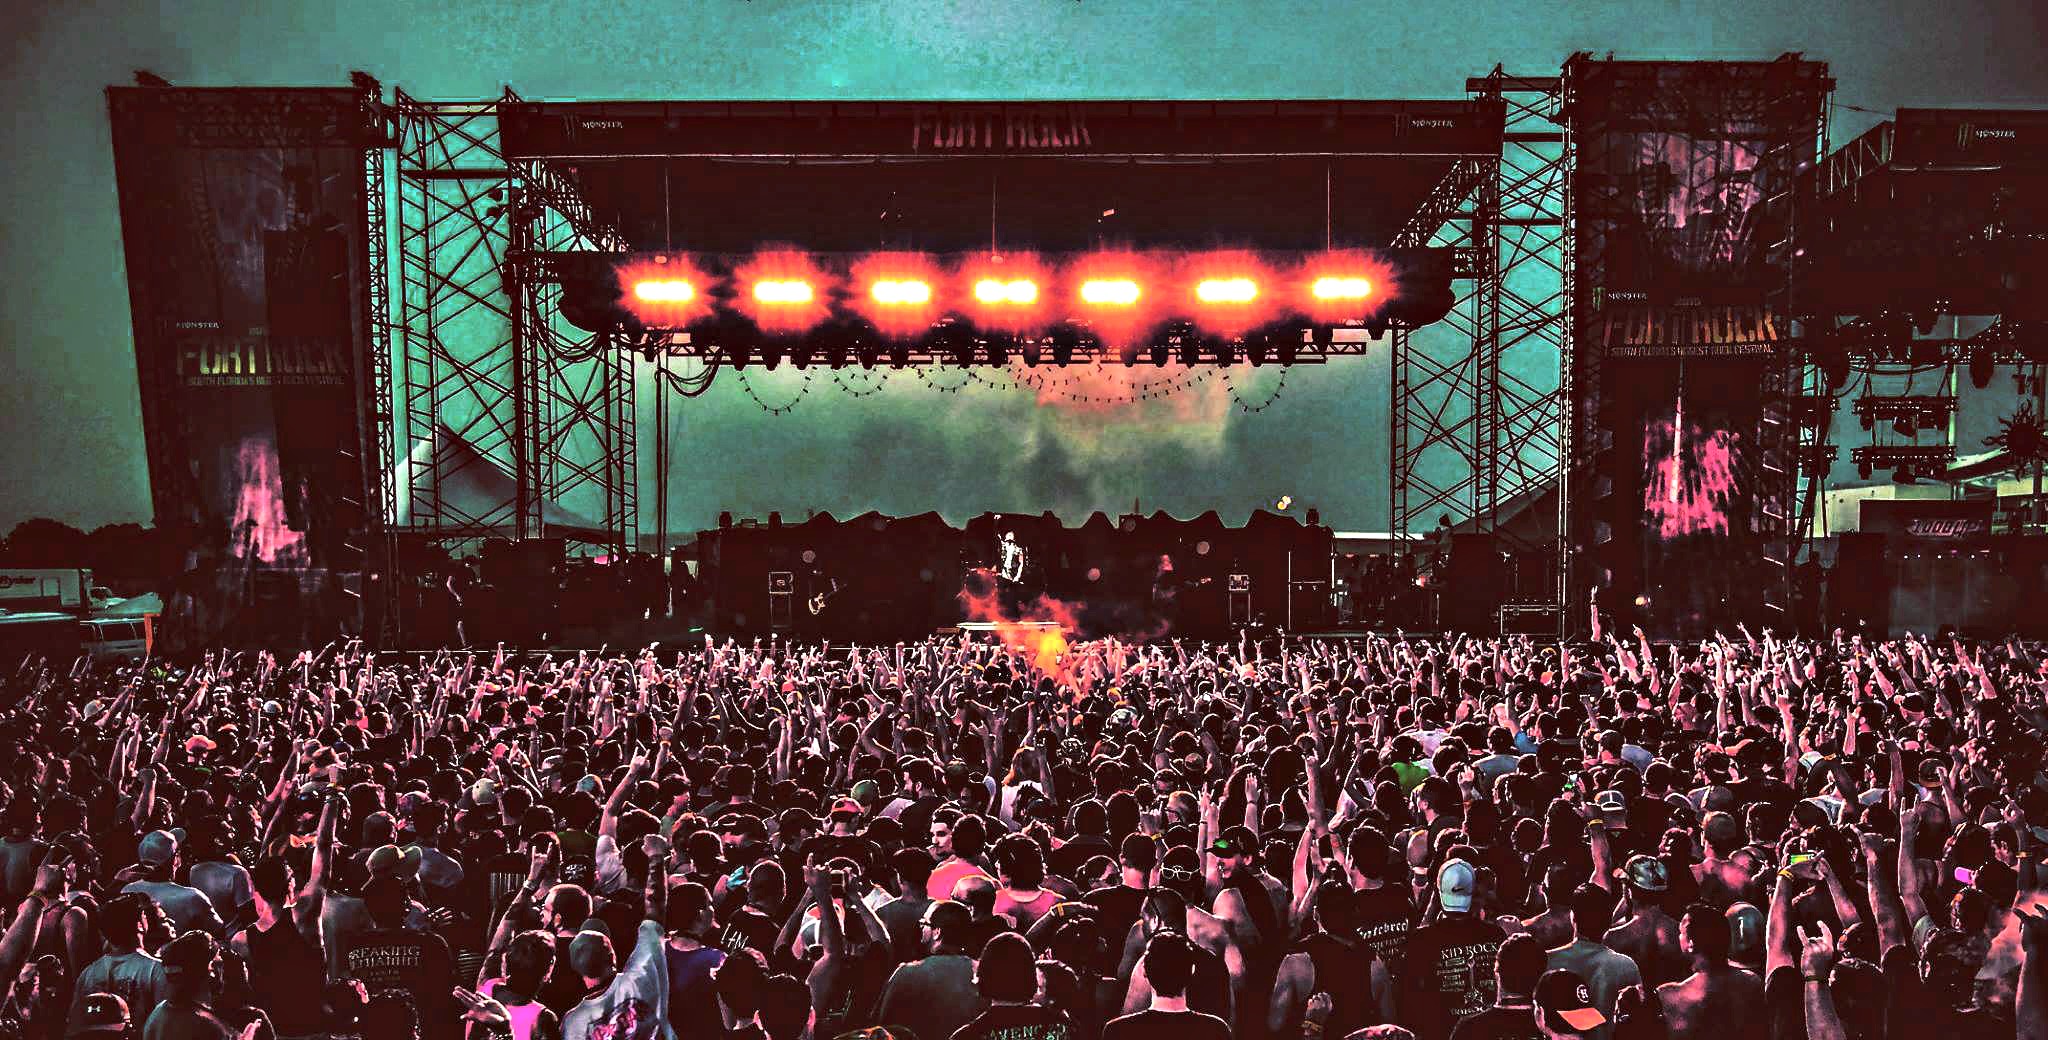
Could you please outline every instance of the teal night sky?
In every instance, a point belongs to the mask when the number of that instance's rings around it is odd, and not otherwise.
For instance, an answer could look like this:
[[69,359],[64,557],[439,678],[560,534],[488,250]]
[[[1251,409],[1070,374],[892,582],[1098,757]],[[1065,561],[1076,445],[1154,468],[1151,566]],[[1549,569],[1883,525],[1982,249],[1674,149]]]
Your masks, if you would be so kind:
[[[354,68],[423,98],[485,98],[509,84],[527,98],[965,98],[1460,97],[1464,78],[1503,63],[1511,73],[1547,74],[1576,49],[1636,59],[1766,59],[1791,50],[1831,63],[1838,104],[1888,112],[1896,106],[2048,107],[2048,65],[2040,61],[2048,9],[2027,0],[1950,4],[1890,0],[1398,3],[1039,0],[1032,2],[680,0],[573,5],[474,0],[226,3],[219,0],[75,0],[14,5],[3,73],[9,112],[0,186],[0,490],[0,532],[27,516],[48,515],[82,526],[149,519],[146,477],[104,91],[145,67],[180,85],[343,85]],[[1142,502],[1186,516],[1213,507],[1233,520],[1286,494],[1342,529],[1374,529],[1386,524],[1387,367],[1384,356],[1296,371],[1273,408],[1247,415],[1221,397],[1103,418],[1038,407],[1026,391],[934,392],[906,372],[877,397],[849,398],[822,376],[792,415],[772,419],[732,383],[682,405],[671,511],[677,530],[708,523],[722,507],[744,515],[940,510],[956,521],[983,510],[1056,509],[1071,518]],[[1967,454],[2011,402],[2011,381],[2002,379],[1968,407],[1958,449]],[[1837,108],[1833,140],[1845,141],[1881,116]],[[793,392],[796,376],[777,374],[754,381],[769,404]],[[1273,388],[1269,372],[1242,389],[1257,401]],[[642,495],[642,529],[652,529],[653,501]]]

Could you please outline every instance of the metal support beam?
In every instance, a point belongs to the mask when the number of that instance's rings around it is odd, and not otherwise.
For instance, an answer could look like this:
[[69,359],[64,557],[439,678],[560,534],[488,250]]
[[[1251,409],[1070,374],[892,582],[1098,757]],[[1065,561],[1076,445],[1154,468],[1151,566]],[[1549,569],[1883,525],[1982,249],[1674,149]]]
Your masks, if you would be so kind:
[[[1449,514],[1466,529],[1496,534],[1503,549],[1530,558],[1561,560],[1561,538],[1524,539],[1500,526],[1503,513],[1556,485],[1566,456],[1567,364],[1569,353],[1568,144],[1558,122],[1561,98],[1559,78],[1511,76],[1497,70],[1466,82],[1472,96],[1504,105],[1506,131],[1500,157],[1462,162],[1436,187],[1396,244],[1449,246],[1460,250],[1457,276],[1463,280],[1453,312],[1435,330],[1396,334],[1393,356],[1389,527],[1396,537],[1428,530],[1438,514]],[[1510,597],[1530,603],[1555,603],[1561,586],[1553,563],[1542,578],[1526,577]]]

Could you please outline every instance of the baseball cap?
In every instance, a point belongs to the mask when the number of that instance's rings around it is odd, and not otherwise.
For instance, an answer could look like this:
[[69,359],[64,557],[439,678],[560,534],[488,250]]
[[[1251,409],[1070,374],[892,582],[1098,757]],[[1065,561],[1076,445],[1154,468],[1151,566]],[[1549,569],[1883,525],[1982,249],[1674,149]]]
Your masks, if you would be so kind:
[[1590,988],[1580,976],[1570,970],[1556,969],[1545,972],[1538,983],[1534,997],[1538,1010],[1547,1018],[1544,1024],[1554,1031],[1570,1031],[1583,1034],[1598,1028],[1607,1022],[1606,1016],[1593,1004]]
[[1765,930],[1765,915],[1758,907],[1747,903],[1736,903],[1729,907],[1726,914],[1730,930],[1730,958],[1740,963],[1747,963],[1761,957]]
[[1438,874],[1438,885],[1439,897],[1444,910],[1448,912],[1466,912],[1471,909],[1476,889],[1476,872],[1470,863],[1462,859],[1452,859],[1445,862]]
[[181,935],[162,948],[160,957],[165,973],[174,976],[203,973],[209,969],[219,952],[217,941],[204,932],[193,931]]
[[178,849],[178,840],[175,835],[168,831],[157,830],[145,835],[137,844],[137,861],[142,864],[154,866],[168,865],[175,857]]
[[419,846],[409,845],[402,848],[394,845],[383,845],[372,851],[367,859],[366,865],[372,877],[411,877],[417,874],[424,854]]
[[837,797],[832,801],[829,811],[831,815],[848,814],[858,816],[864,814],[864,808],[861,802],[851,795]]
[[478,779],[469,790],[471,804],[479,806],[493,806],[497,804],[498,797],[496,785],[489,777]]
[[1256,855],[1259,848],[1256,836],[1246,827],[1240,825],[1225,828],[1212,843],[1209,850],[1213,855],[1226,856]]
[[81,1007],[79,1031],[70,1035],[87,1039],[124,1037],[130,1034],[132,1027],[129,1008],[124,998],[113,993],[95,993],[86,997]]
[[861,780],[853,785],[850,791],[851,798],[862,806],[871,806],[880,799],[880,786],[873,780]]
[[1627,807],[1626,797],[1619,790],[1603,790],[1594,797],[1593,806],[1598,816],[1610,826],[1626,823]]
[[1643,854],[1637,854],[1627,859],[1623,872],[1628,884],[1637,891],[1661,893],[1669,889],[1669,873],[1666,864],[1657,858]]

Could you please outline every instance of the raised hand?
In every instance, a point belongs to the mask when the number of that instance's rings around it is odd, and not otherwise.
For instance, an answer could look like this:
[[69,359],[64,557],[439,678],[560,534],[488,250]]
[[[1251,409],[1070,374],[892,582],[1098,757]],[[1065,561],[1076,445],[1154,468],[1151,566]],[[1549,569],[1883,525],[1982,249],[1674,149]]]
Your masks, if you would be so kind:
[[453,990],[454,999],[463,1009],[463,1016],[466,1020],[480,1024],[491,1029],[509,1029],[510,1021],[509,1012],[501,1002],[468,989],[458,987]]
[[2030,910],[2015,906],[2014,913],[2020,922],[2021,941],[2023,949],[2030,957],[2038,958],[2048,954],[2048,912],[2044,912],[2038,903]]
[[1836,959],[1837,953],[1835,938],[1826,922],[1816,922],[1813,932],[1803,925],[1797,927],[1797,935],[1800,942],[1800,967],[1802,977],[1826,979]]

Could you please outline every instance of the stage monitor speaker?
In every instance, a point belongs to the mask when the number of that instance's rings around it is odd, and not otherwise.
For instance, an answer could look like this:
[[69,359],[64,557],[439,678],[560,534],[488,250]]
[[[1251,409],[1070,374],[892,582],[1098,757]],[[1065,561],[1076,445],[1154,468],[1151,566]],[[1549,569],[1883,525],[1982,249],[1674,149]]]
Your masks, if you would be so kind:
[[794,617],[794,574],[789,571],[773,571],[768,573],[769,627],[774,631],[786,631],[793,627]]
[[1226,585],[1230,626],[1239,628],[1248,626],[1254,623],[1254,615],[1251,596],[1252,582],[1249,574],[1241,573],[1229,574]]

